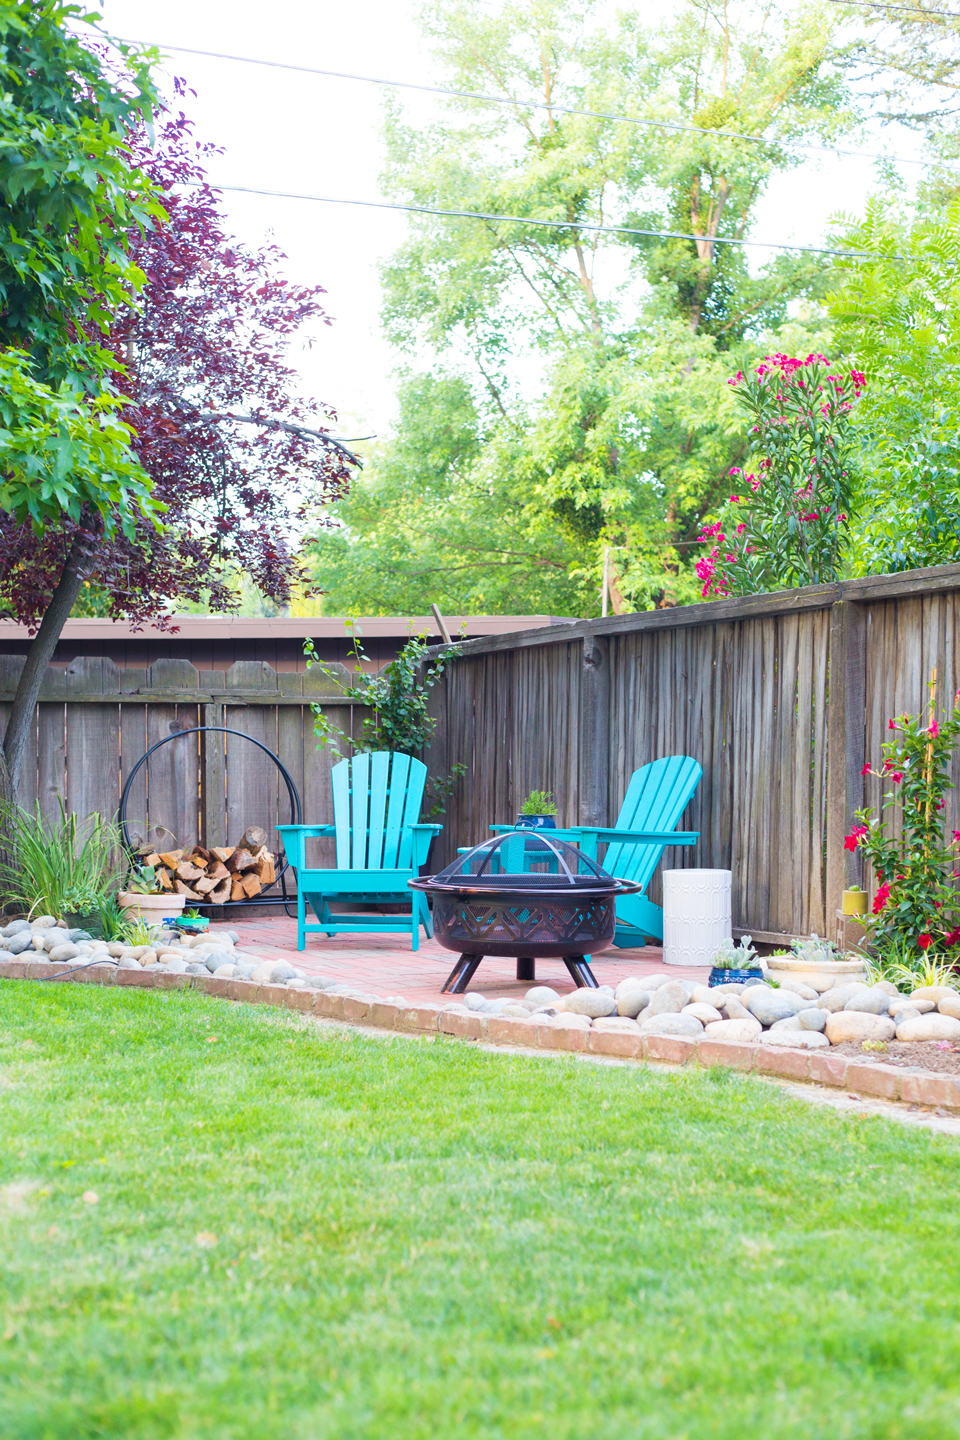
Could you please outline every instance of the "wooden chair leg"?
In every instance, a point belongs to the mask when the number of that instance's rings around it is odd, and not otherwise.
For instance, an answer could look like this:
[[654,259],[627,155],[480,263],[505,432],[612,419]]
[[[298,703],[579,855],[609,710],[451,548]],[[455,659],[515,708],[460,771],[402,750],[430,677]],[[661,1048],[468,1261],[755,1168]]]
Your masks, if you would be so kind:
[[464,992],[482,960],[483,955],[462,954],[442,987],[442,993],[460,994]]

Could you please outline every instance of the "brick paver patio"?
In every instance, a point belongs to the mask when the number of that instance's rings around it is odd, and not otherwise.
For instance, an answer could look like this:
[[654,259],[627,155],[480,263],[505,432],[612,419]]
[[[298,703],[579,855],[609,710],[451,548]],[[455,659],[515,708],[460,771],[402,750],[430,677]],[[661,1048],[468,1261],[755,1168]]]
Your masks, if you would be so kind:
[[[432,940],[421,940],[420,950],[412,952],[409,936],[374,933],[367,935],[308,936],[304,952],[296,952],[296,920],[284,917],[238,919],[211,927],[211,931],[235,929],[244,952],[289,961],[309,973],[329,977],[377,995],[401,995],[410,1000],[442,1000],[441,988],[458,957]],[[628,950],[612,949],[599,954],[591,965],[600,984],[616,985],[623,977],[663,969],[661,948],[646,947]],[[515,960],[491,957],[484,959],[468,989],[493,997],[523,994],[532,982],[515,980]],[[536,965],[537,983],[547,984],[564,994],[575,987],[561,960],[538,960]],[[710,970],[706,967],[671,967],[678,978],[705,980]]]

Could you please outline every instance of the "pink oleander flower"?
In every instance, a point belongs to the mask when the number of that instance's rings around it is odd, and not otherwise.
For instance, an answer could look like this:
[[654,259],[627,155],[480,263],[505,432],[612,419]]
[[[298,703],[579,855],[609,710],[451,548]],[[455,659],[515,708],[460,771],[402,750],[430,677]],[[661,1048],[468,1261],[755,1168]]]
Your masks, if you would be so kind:
[[741,497],[733,493],[730,497],[730,502],[735,504],[739,504]]
[[743,521],[737,525],[737,535],[741,534],[746,530],[746,525]]

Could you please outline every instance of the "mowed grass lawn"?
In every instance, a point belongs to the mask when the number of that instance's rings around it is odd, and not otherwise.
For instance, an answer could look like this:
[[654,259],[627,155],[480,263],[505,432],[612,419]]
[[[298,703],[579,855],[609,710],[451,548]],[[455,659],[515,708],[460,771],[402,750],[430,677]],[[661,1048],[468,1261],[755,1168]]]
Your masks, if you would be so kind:
[[479,1052],[456,1042],[370,1038],[313,1026],[285,1013],[191,994],[0,982],[2,1169],[0,1436],[7,1440],[189,1440],[495,1437],[827,1440],[960,1436],[960,1142],[877,1119],[848,1118],[786,1098],[776,1087],[723,1073],[671,1073]]

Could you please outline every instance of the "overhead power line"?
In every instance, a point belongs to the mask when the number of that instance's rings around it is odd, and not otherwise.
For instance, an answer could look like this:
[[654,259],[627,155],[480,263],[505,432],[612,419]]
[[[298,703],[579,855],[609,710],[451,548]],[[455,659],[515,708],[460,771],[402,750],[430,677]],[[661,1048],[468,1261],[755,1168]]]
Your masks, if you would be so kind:
[[830,3],[839,4],[854,5],[860,8],[865,8],[899,12],[924,17],[937,19],[956,18],[960,19],[960,13],[928,10],[918,7],[881,3],[877,0],[830,0]]
[[[883,160],[927,167],[938,163],[917,158],[807,143],[779,142],[760,135],[713,129],[664,120],[657,120],[611,112],[600,112],[535,100],[517,100],[483,93],[463,92],[454,89],[316,68],[290,63],[202,50],[183,46],[128,39],[124,43],[143,45],[155,44],[159,49],[282,70],[372,84],[392,88],[403,88],[439,95],[525,109],[539,108],[555,113],[618,121],[671,131],[700,134],[714,138],[730,138],[757,144],[791,143],[793,149],[814,153],[833,154],[864,159]],[[856,0],[836,0],[836,3],[856,3]]]
[[650,238],[674,238],[741,247],[769,248],[850,258],[865,258],[869,253],[794,244],[717,236],[713,237],[684,232],[671,232],[627,226],[614,226],[574,221],[548,220],[512,215],[438,208],[391,202],[322,196],[296,192],[284,192],[237,185],[221,184],[209,181],[214,190],[325,203],[379,208],[447,217],[520,224],[520,225],[639,236]]

